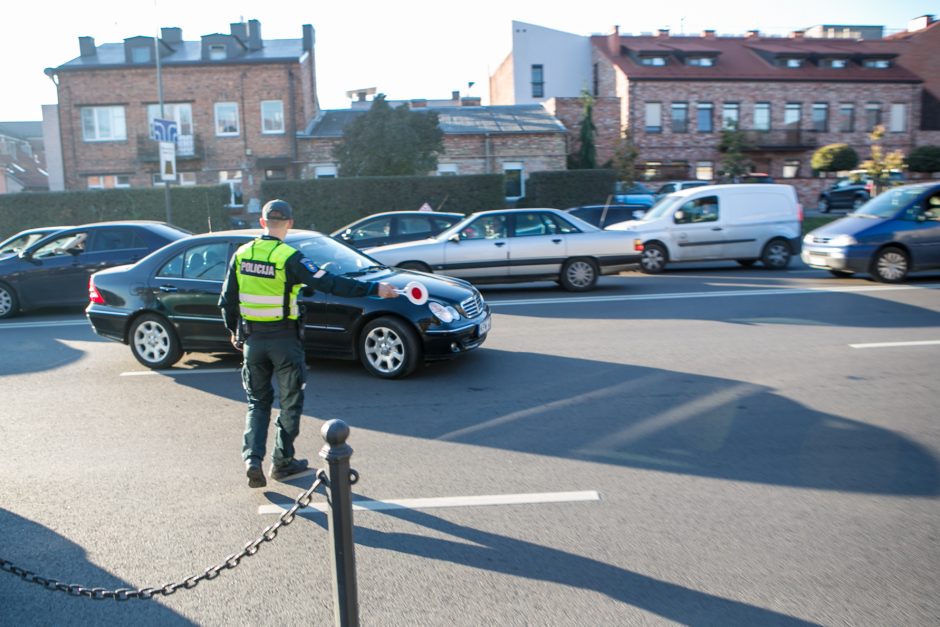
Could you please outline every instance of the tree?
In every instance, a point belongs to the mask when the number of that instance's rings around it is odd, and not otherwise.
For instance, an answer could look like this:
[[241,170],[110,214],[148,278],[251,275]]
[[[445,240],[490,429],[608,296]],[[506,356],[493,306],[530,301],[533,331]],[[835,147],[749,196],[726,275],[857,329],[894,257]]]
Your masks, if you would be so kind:
[[594,99],[587,90],[583,90],[581,95],[582,115],[579,125],[579,147],[577,153],[569,156],[568,163],[570,169],[595,169],[597,165],[596,148],[595,143],[596,127],[593,121],[593,113]]
[[337,160],[341,176],[379,176],[422,175],[437,169],[437,155],[443,151],[443,133],[440,128],[437,112],[413,112],[405,105],[393,109],[385,99],[384,94],[378,94],[368,112],[356,119],[345,128],[342,141],[333,148],[333,156]]
[[752,165],[751,160],[745,155],[745,151],[752,149],[752,144],[744,131],[740,130],[735,122],[729,120],[726,126],[721,132],[718,149],[723,155],[719,167],[718,175],[735,182],[748,173]]
[[890,172],[902,170],[904,166],[904,155],[900,150],[885,154],[881,142],[886,128],[882,125],[877,125],[869,135],[871,142],[871,157],[860,165],[872,180],[873,190],[873,196],[881,193],[888,185]]
[[821,172],[835,172],[855,169],[858,165],[859,159],[857,152],[849,145],[841,143],[827,145],[820,148],[813,154],[811,161],[811,167],[815,170]]
[[636,163],[639,155],[639,151],[632,138],[631,130],[627,127],[624,131],[621,139],[616,146],[613,159],[613,168],[617,175],[617,180],[626,183],[629,188],[637,180],[637,170]]
[[908,169],[914,172],[930,173],[940,171],[940,146],[932,145],[923,145],[913,149],[906,159]]

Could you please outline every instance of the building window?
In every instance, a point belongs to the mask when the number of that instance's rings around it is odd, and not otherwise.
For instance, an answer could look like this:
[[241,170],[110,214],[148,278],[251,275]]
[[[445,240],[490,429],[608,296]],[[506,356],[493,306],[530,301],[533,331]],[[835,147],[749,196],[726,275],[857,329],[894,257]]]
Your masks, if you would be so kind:
[[544,69],[542,64],[535,64],[531,66],[531,74],[532,96],[534,98],[540,98],[544,97]]
[[684,133],[688,132],[688,103],[684,102],[673,102],[671,106],[671,112],[672,132],[677,133]]
[[215,104],[215,127],[217,136],[239,136],[238,104],[233,102],[220,102]]
[[125,110],[123,106],[105,106],[101,107],[83,107],[81,111],[83,138],[86,142],[126,140]]
[[267,134],[283,134],[285,129],[283,106],[282,100],[266,100],[261,102],[262,133]]
[[865,130],[870,133],[873,129],[881,123],[881,107],[880,103],[867,103],[865,106]]
[[239,170],[235,171],[219,171],[219,182],[224,185],[228,185],[230,189],[229,202],[225,205],[228,207],[240,207],[244,206],[242,187],[242,172]]
[[713,132],[713,103],[699,102],[696,107],[697,129],[698,132]]
[[737,129],[739,125],[740,109],[739,103],[724,103],[722,107],[722,129]]
[[524,196],[524,169],[522,163],[503,163],[503,169],[505,180],[505,197],[508,199],[517,199]]
[[843,69],[848,67],[848,59],[840,58],[836,58],[828,60],[828,67],[835,69]]
[[325,178],[337,178],[337,167],[334,165],[321,165],[319,166],[315,166],[314,171],[314,178],[318,179]]
[[219,44],[209,45],[209,60],[223,60],[227,57],[225,45]]
[[264,170],[265,180],[287,180],[287,172],[285,168],[269,168]]
[[906,130],[907,108],[905,103],[892,103],[890,108],[889,127],[890,132],[898,133],[907,131]]
[[715,61],[714,57],[708,57],[703,56],[699,57],[691,57],[687,58],[687,65],[691,66],[708,67],[712,67]]
[[643,177],[649,180],[657,178],[661,175],[663,167],[662,161],[648,161],[643,164],[642,169]]
[[855,120],[855,105],[852,103],[842,103],[839,108],[840,116],[840,125],[839,130],[842,132],[854,132]]
[[[197,183],[196,172],[177,172],[178,184],[182,186],[195,186]],[[165,183],[162,179],[160,173],[152,173],[152,183],[154,187],[162,187]]]
[[175,121],[177,125],[176,148],[176,156],[191,156],[195,154],[195,145],[193,135],[192,106],[188,103],[165,103],[162,117],[160,113],[160,106],[156,104],[147,105],[148,133],[155,119],[166,119]]
[[131,59],[132,63],[149,63],[152,59],[152,48],[149,46],[135,46],[131,48]]
[[812,106],[812,117],[813,129],[818,132],[827,132],[828,130],[829,105],[826,103],[814,103]]
[[658,67],[666,65],[666,58],[663,56],[645,56],[640,58],[641,65],[646,66],[656,66]]
[[801,103],[785,103],[784,120],[784,127],[788,129],[797,129],[800,127],[801,117]]
[[457,164],[440,164],[439,162],[437,169],[437,174],[440,176],[454,176],[458,174],[458,168]]
[[662,105],[658,102],[647,102],[645,105],[645,121],[644,130],[648,133],[660,133],[662,130]]
[[890,68],[891,64],[890,60],[886,59],[865,59],[863,62],[863,66],[866,68],[879,69],[883,69]]
[[783,165],[782,176],[784,178],[794,178],[798,177],[801,163],[800,160],[794,159],[792,160],[785,160]]
[[771,128],[771,105],[767,102],[757,102],[754,106],[754,130],[769,131]]
[[699,180],[712,180],[714,174],[712,161],[697,161],[695,165],[695,178]]
[[804,59],[800,58],[787,58],[782,61],[782,65],[787,68],[792,68],[794,69],[803,67]]
[[95,175],[86,177],[87,189],[103,189],[126,188],[130,188],[130,175]]

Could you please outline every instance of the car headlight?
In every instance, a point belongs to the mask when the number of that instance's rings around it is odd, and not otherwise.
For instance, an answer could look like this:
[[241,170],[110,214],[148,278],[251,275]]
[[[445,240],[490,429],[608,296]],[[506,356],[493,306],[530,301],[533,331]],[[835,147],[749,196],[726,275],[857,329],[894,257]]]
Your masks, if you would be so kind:
[[804,244],[809,244],[813,243],[814,237],[813,233],[811,232],[812,233],[807,233],[802,240]]
[[443,323],[449,323],[459,319],[460,317],[459,313],[451,306],[446,306],[434,301],[429,301],[428,305],[431,312],[433,314]]
[[857,244],[857,240],[853,236],[846,234],[842,234],[836,236],[829,240],[828,244],[835,246],[848,246]]

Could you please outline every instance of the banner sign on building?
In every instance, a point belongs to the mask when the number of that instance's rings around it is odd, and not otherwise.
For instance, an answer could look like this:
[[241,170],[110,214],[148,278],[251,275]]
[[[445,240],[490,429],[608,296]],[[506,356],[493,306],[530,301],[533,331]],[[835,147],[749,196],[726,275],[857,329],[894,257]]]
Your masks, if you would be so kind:
[[176,158],[175,143],[168,141],[162,141],[159,143],[160,149],[160,178],[164,181],[176,181]]

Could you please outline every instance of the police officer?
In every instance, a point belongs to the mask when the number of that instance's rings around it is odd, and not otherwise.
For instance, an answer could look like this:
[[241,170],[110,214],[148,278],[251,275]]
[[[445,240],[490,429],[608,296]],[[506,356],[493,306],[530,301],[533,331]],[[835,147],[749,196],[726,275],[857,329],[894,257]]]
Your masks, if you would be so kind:
[[303,319],[296,300],[302,285],[341,296],[357,296],[375,294],[382,298],[395,298],[398,294],[392,285],[382,282],[364,282],[327,273],[283,241],[293,223],[291,206],[283,200],[272,200],[264,205],[260,222],[265,234],[239,248],[232,258],[219,301],[225,324],[231,333],[233,346],[243,351],[242,381],[249,402],[242,450],[249,487],[262,487],[267,484],[262,468],[274,394],[271,379],[277,377],[281,410],[276,422],[276,440],[269,475],[273,480],[283,480],[307,469],[308,460],[295,458],[294,442],[298,434],[303,405],[306,367],[302,336]]

